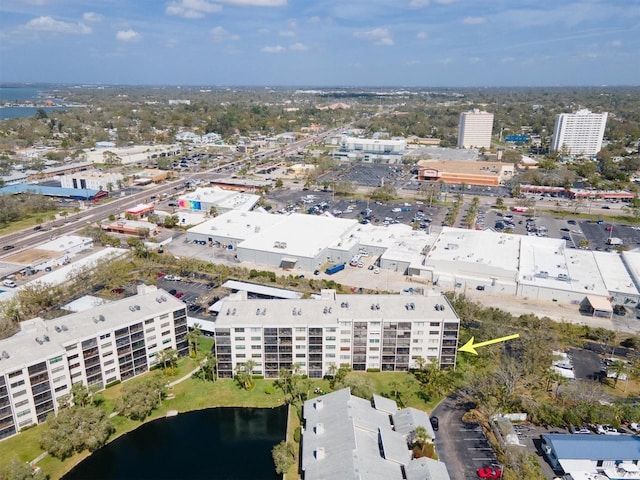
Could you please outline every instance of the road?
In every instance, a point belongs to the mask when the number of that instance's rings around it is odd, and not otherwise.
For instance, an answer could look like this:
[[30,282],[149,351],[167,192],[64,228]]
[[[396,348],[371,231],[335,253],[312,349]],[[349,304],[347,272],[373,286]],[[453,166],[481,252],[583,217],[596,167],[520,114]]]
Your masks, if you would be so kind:
[[445,463],[451,479],[456,480],[477,479],[477,469],[482,467],[489,466],[496,463],[496,458],[492,448],[486,439],[480,425],[476,423],[464,422],[462,418],[468,407],[459,402],[457,394],[453,394],[442,401],[432,412],[431,416],[437,416],[439,420],[439,429],[436,433],[436,450],[441,461]]

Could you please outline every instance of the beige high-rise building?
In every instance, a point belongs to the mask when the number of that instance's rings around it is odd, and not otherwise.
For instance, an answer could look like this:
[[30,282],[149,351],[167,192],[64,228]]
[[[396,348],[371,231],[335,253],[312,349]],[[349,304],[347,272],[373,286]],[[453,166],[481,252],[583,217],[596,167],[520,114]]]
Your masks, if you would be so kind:
[[458,148],[490,148],[494,114],[475,109],[471,111],[461,113],[459,123]]

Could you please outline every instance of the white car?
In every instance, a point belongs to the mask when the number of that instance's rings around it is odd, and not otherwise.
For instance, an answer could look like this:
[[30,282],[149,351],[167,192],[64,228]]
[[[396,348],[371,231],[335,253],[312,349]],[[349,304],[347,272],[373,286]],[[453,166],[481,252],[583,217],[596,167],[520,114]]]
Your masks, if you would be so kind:
[[373,271],[374,274],[379,274],[380,272],[380,268],[375,268]]
[[629,426],[630,429],[635,432],[640,432],[640,423],[631,423]]
[[621,433],[619,432],[614,428],[609,425],[597,425],[596,427],[596,431],[598,434],[611,435],[621,435]]
[[163,278],[166,280],[173,281],[180,281],[183,279],[179,276],[173,275],[167,275]]

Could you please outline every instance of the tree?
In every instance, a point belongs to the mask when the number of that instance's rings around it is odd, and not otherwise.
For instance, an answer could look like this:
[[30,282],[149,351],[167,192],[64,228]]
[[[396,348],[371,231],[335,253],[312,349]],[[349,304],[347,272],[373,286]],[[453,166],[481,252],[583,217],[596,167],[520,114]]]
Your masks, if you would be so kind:
[[425,427],[420,425],[415,428],[414,433],[414,442],[421,448],[428,442],[430,438]]
[[238,384],[242,389],[247,390],[251,390],[254,386],[252,375],[252,371],[256,364],[253,360],[249,360],[243,364],[238,364],[236,367],[235,379]]
[[277,474],[281,475],[285,473],[293,466],[295,459],[295,449],[294,445],[284,440],[272,448],[272,456]]
[[5,480],[45,480],[49,477],[41,470],[37,470],[32,467],[30,463],[22,461],[16,458],[15,457],[0,469],[0,479]]
[[164,227],[167,228],[174,228],[178,225],[179,221],[179,219],[177,215],[166,215],[164,219]]
[[52,456],[63,460],[78,452],[88,450],[93,452],[103,446],[115,429],[112,423],[106,418],[106,414],[102,409],[92,406],[67,408],[59,410],[58,414],[51,413],[47,418],[47,428],[40,435],[40,445],[42,449],[48,451]]
[[218,215],[218,211],[216,206],[214,205],[213,204],[210,208],[209,215],[213,217],[215,217]]
[[164,383],[159,377],[152,377],[140,382],[128,383],[124,386],[121,396],[117,399],[115,408],[120,414],[133,420],[137,420],[142,421],[150,415],[154,409],[158,407],[165,394],[165,388]]
[[215,376],[217,363],[217,359],[213,352],[207,352],[205,355],[201,365],[201,376],[204,381],[215,381]]
[[280,178],[278,178],[275,183],[275,188],[279,188],[278,189],[282,188],[284,184],[283,185],[283,180]]
[[200,324],[195,322],[192,329],[188,332],[187,337],[192,354],[194,357],[197,355],[198,347],[198,341],[202,333]]

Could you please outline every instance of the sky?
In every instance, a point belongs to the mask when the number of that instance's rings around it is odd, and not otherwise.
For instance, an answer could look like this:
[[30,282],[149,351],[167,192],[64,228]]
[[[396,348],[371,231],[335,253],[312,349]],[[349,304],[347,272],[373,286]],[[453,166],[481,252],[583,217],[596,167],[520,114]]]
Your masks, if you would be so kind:
[[426,87],[640,85],[640,0],[169,0],[0,0],[0,82],[54,82],[78,84],[236,86],[363,86]]

